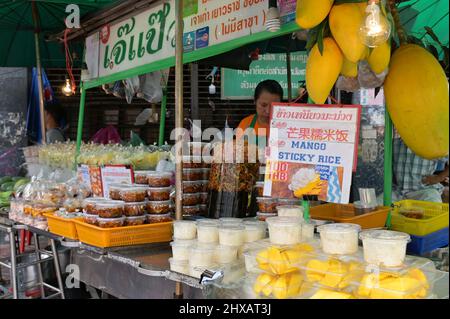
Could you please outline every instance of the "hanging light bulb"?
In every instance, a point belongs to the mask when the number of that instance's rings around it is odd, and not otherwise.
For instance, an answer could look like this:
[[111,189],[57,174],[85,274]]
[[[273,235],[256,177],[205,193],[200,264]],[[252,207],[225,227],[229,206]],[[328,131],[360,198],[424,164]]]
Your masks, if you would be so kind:
[[66,77],[65,82],[65,83],[62,88],[62,91],[65,96],[71,96],[73,93],[72,85],[71,84],[70,79]]
[[362,24],[360,28],[359,33],[361,39],[366,46],[373,48],[378,46],[382,44],[388,40],[390,36],[391,32],[391,25],[387,18],[382,14],[381,9],[379,5],[379,0],[370,0],[366,9],[366,14]]

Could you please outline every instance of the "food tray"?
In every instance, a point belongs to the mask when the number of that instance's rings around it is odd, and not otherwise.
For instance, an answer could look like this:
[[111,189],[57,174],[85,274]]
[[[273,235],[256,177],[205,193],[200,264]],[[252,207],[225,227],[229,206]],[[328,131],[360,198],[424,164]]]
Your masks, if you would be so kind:
[[411,242],[407,246],[407,253],[412,254],[418,255],[422,255],[442,247],[448,246],[449,242],[449,227],[437,231],[425,236],[417,236],[411,235]]
[[170,242],[172,239],[172,231],[173,227],[171,222],[148,224],[136,226],[131,226],[112,228],[102,228],[77,220],[76,225],[77,230],[80,241],[87,244],[103,248],[110,247],[136,245],[143,244],[165,242]]
[[60,217],[53,213],[45,213],[44,215],[47,219],[48,223],[49,231],[55,234],[69,239],[78,240],[78,235],[75,220],[81,220],[81,218],[75,218],[69,219]]
[[[391,225],[392,229],[410,234],[411,235],[420,236],[424,236],[449,226],[449,206],[448,204],[411,200],[405,200],[394,203],[393,206],[394,206],[391,220]],[[424,210],[424,219],[420,219],[408,218],[400,214],[400,209],[411,209],[414,208],[418,208]]]
[[380,228],[385,226],[390,207],[381,207],[373,212],[360,215],[355,215],[353,204],[325,204],[310,208],[310,216],[312,219],[327,220],[339,223],[351,223],[360,225],[362,229],[376,228]]

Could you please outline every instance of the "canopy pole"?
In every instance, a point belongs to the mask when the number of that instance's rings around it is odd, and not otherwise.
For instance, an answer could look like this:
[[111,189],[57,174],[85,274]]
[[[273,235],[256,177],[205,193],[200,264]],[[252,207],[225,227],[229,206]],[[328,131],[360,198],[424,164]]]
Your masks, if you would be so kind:
[[[384,150],[384,206],[391,206],[392,202],[392,192],[393,170],[392,164],[393,162],[393,124],[387,109],[385,109],[385,127]],[[390,226],[391,213],[389,212],[386,224],[387,227],[391,227]]]
[[82,140],[82,136],[84,119],[85,104],[86,94],[86,90],[83,85],[83,81],[80,84],[80,93],[81,91],[80,103],[78,120],[77,135],[76,148],[75,161],[75,165],[79,164],[78,163],[78,158],[80,154]]
[[167,104],[167,88],[164,88],[163,91],[163,95],[161,105],[160,123],[159,134],[159,143],[158,141],[159,146],[162,146],[164,144],[165,128]]
[[[181,147],[183,139],[181,132],[183,125],[183,4],[184,0],[177,0],[176,13],[176,30],[175,75],[175,127],[177,131],[176,138],[176,145],[179,147],[175,147],[176,171],[176,220],[183,220],[182,203],[182,147]],[[183,299],[183,291],[181,282],[177,282],[175,289],[175,298],[179,299]]]
[[291,103],[292,101],[292,82],[291,63],[291,56],[290,49],[289,47],[286,53],[286,58],[287,74],[288,92],[288,102]]
[[34,25],[34,35],[35,43],[36,59],[37,75],[38,81],[39,101],[40,119],[41,141],[42,144],[46,144],[46,132],[44,110],[44,99],[42,75],[41,62],[39,42],[39,35],[40,31],[38,10],[35,1],[32,1],[31,6],[32,4],[32,13]]

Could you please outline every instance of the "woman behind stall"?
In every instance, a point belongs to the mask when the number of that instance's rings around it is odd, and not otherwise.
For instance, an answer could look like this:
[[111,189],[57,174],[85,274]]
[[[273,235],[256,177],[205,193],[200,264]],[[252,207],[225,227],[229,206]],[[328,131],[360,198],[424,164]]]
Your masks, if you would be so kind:
[[63,142],[67,139],[65,139],[63,128],[62,130],[61,125],[65,120],[65,114],[64,110],[61,105],[54,103],[45,105],[45,114],[46,136],[46,140],[47,144],[58,142]]

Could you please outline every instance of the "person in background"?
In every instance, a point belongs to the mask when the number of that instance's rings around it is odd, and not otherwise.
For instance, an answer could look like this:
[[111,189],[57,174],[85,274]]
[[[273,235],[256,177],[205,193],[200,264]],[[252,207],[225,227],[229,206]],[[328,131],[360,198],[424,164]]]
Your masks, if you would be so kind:
[[254,94],[254,101],[256,105],[256,113],[245,118],[240,123],[236,134],[237,140],[243,137],[245,132],[248,128],[253,129],[256,134],[256,142],[258,145],[258,138],[267,138],[267,134],[269,130],[270,118],[270,107],[272,103],[281,102],[283,98],[283,90],[280,84],[274,80],[266,80],[259,83],[256,88]]
[[[395,138],[393,148],[393,167],[395,182],[395,188],[393,192],[393,201],[404,199],[409,199],[433,202],[442,202],[442,195],[444,187],[441,183],[448,180],[449,173],[448,158],[444,159],[430,160],[424,159],[417,155],[405,145],[401,138]],[[437,171],[439,161],[446,161],[443,171],[437,174],[433,174]]]
[[44,111],[45,113],[46,138],[47,144],[58,142],[63,142],[66,140],[64,135],[63,130],[60,126],[60,124],[65,118],[65,113],[63,109],[60,105],[56,104],[47,104]]

